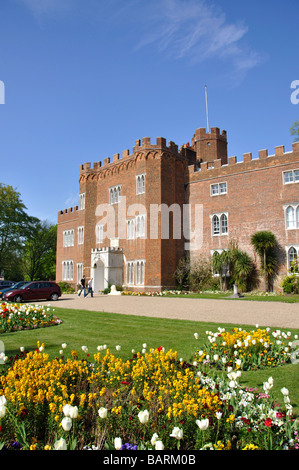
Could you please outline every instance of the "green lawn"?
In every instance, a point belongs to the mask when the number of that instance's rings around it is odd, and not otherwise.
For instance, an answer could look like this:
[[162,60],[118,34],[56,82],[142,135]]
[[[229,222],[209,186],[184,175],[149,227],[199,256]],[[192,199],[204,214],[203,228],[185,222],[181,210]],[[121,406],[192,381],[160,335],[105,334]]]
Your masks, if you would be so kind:
[[[270,294],[266,295],[251,293],[244,293],[243,297],[234,299],[233,300],[240,301],[257,301],[274,302],[295,303],[299,302],[299,294],[294,294],[290,295],[286,294],[282,295],[276,294]],[[232,292],[219,292],[215,293],[203,292],[205,293],[171,294],[163,295],[163,297],[193,298],[198,299],[202,298],[211,299],[228,299],[232,300],[230,297],[232,294]]]
[[[206,330],[215,331],[219,325],[229,330],[234,326],[239,326],[249,330],[249,325],[231,325],[180,320],[144,317],[118,314],[56,308],[54,313],[64,321],[61,325],[36,330],[22,331],[0,335],[0,339],[4,344],[6,356],[13,356],[18,353],[21,346],[29,350],[35,349],[38,340],[45,343],[45,347],[51,358],[58,357],[62,342],[68,344],[64,355],[69,357],[73,349],[83,354],[81,346],[88,346],[91,362],[98,345],[106,344],[111,351],[125,359],[131,357],[131,350],[141,351],[145,342],[148,348],[163,346],[166,350],[171,349],[178,351],[178,356],[187,361],[191,360],[195,348],[202,346],[206,340]],[[286,386],[290,391],[290,396],[295,413],[299,414],[299,365],[290,364],[280,367],[252,372],[243,372],[240,382],[247,386],[261,388],[263,383],[271,375],[274,379],[274,392],[280,402],[282,397],[280,389]],[[116,352],[115,345],[121,345],[121,352]],[[200,335],[198,341],[194,337],[195,331]],[[299,330],[292,330],[292,333],[299,335]]]

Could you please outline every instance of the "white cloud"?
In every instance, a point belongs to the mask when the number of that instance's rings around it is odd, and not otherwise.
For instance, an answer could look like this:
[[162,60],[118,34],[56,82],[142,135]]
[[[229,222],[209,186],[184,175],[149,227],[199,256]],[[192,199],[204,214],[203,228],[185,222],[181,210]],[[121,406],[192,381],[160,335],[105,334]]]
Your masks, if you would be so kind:
[[137,46],[137,50],[147,46],[156,47],[159,53],[166,55],[169,59],[189,59],[193,64],[209,59],[230,59],[235,68],[242,73],[257,65],[260,60],[259,54],[242,45],[242,40],[248,31],[248,27],[241,22],[233,23],[228,22],[224,13],[209,2],[202,0],[160,0],[153,14],[152,10],[147,16],[143,35]]

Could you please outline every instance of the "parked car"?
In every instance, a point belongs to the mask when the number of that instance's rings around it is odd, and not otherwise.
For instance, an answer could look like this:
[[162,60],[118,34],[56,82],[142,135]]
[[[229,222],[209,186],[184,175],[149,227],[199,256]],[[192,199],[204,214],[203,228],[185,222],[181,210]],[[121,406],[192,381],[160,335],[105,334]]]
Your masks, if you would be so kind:
[[12,301],[18,303],[25,301],[40,300],[44,299],[51,300],[57,300],[61,295],[61,290],[58,284],[54,282],[46,281],[33,281],[28,283],[19,289],[13,290],[3,294],[3,300],[8,301]]
[[13,286],[13,285],[17,283],[14,281],[0,280],[0,290],[3,289]]
[[10,291],[14,290],[19,289],[24,286],[24,285],[29,283],[29,281],[21,281],[16,283],[15,282],[12,286],[4,288],[3,289],[0,285],[0,298],[3,299],[3,294],[9,291]]

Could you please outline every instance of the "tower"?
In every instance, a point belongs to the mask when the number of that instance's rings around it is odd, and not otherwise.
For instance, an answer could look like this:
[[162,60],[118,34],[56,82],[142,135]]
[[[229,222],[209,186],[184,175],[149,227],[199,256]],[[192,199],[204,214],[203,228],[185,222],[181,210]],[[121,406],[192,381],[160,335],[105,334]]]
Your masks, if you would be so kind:
[[192,139],[192,146],[196,154],[196,159],[198,163],[203,162],[212,162],[215,160],[221,159],[221,165],[227,164],[227,134],[225,130],[222,131],[221,134],[219,128],[213,126],[210,133],[207,133],[205,128],[196,129],[195,133]]

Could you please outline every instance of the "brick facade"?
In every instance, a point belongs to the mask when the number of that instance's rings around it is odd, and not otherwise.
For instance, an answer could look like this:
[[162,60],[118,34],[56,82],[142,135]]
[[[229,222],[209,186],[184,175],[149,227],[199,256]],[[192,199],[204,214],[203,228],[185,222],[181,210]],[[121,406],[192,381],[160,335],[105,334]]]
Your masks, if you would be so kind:
[[[159,137],[153,144],[148,137],[136,142],[131,155],[127,150],[101,162],[81,164],[79,179],[80,187],[79,206],[58,212],[57,257],[56,281],[67,280],[76,286],[83,272],[87,278],[93,277],[95,290],[101,290],[110,284],[120,284],[131,290],[158,290],[175,287],[174,272],[178,262],[188,248],[188,228],[197,234],[197,243],[191,246],[191,261],[201,255],[210,256],[214,250],[227,249],[232,239],[257,262],[257,266],[259,261],[250,242],[251,235],[259,230],[270,230],[275,234],[280,246],[280,277],[286,274],[288,266],[288,251],[292,246],[299,255],[299,171],[299,143],[294,143],[292,152],[286,152],[282,146],[275,148],[275,154],[269,156],[266,150],[260,151],[258,157],[253,159],[251,154],[244,154],[241,163],[234,157],[227,157],[227,131],[220,132],[218,128],[212,128],[210,134],[204,129],[196,129],[191,142],[178,149],[177,145]],[[290,206],[294,209],[293,220],[287,228],[286,212]],[[213,224],[218,219],[221,233],[213,233]],[[185,216],[187,208],[191,210],[191,218],[187,220]],[[289,173],[284,177],[284,172],[293,172],[293,182]],[[194,218],[198,210],[199,218]]]

